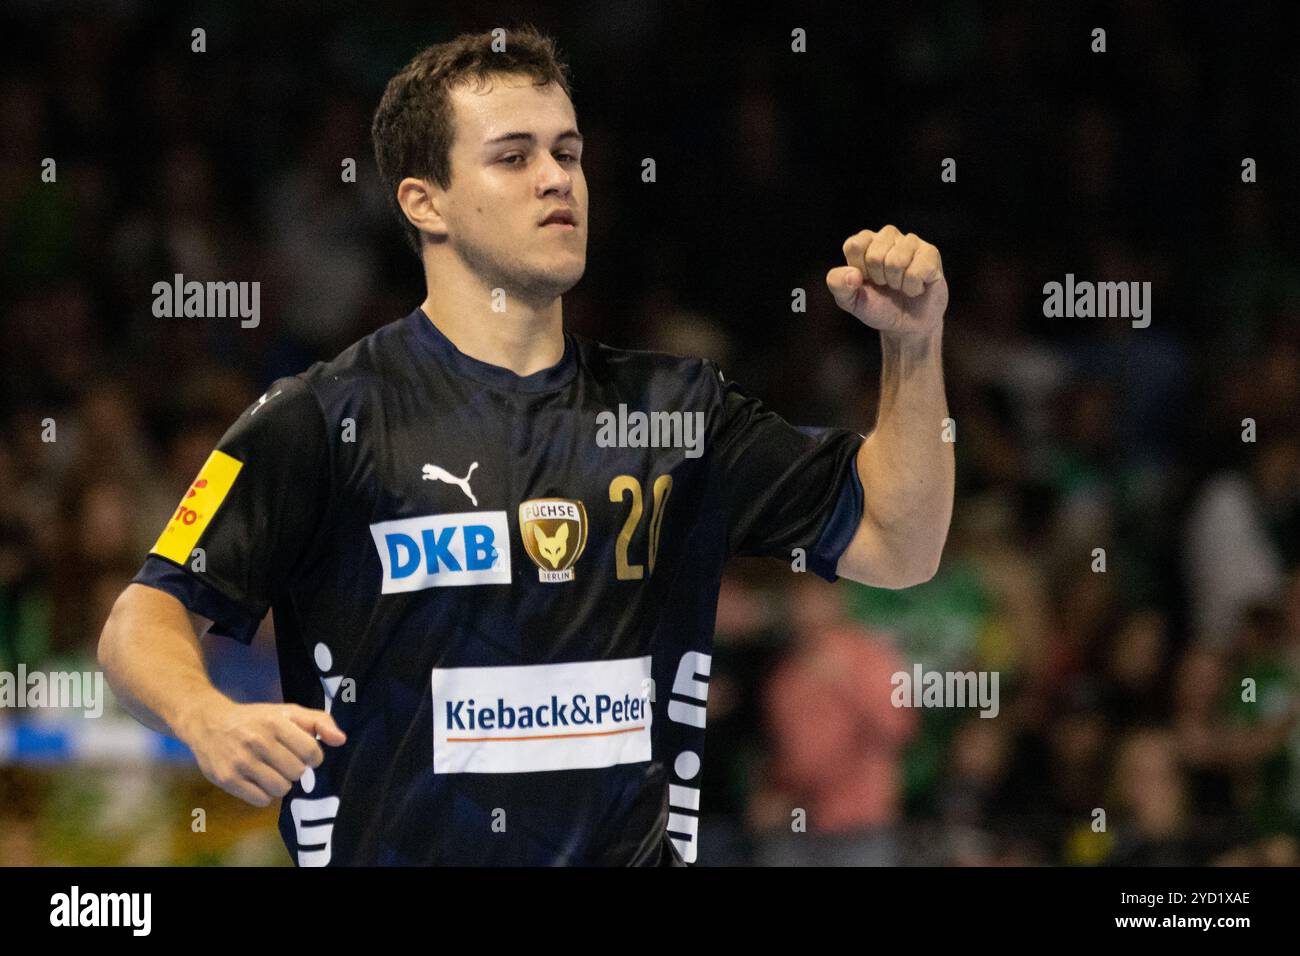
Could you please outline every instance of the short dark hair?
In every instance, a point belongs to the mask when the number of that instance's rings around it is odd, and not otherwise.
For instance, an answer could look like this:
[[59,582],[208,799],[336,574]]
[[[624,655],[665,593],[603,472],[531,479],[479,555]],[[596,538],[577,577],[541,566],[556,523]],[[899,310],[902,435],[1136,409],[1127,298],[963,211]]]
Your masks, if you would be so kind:
[[455,133],[449,90],[458,83],[488,84],[492,75],[519,74],[530,76],[538,87],[554,83],[571,97],[568,66],[558,57],[554,40],[528,24],[506,32],[504,50],[493,50],[494,32],[465,33],[452,40],[424,48],[389,81],[374,115],[371,130],[377,167],[389,201],[401,221],[408,243],[419,257],[420,251],[419,231],[406,218],[396,200],[397,185],[407,176],[429,179],[445,190],[451,183],[450,152]]

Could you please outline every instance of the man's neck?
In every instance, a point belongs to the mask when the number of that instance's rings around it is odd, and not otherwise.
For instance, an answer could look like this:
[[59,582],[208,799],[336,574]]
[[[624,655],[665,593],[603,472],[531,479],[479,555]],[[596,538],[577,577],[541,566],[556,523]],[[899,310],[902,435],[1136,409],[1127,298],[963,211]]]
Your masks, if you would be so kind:
[[[428,274],[429,293],[421,306],[424,313],[458,350],[474,359],[510,370],[523,377],[551,367],[563,359],[562,299],[557,296],[547,304],[528,303],[508,295],[495,297],[475,276],[464,274],[455,277],[459,282]],[[501,300],[505,311],[494,311],[492,306]]]

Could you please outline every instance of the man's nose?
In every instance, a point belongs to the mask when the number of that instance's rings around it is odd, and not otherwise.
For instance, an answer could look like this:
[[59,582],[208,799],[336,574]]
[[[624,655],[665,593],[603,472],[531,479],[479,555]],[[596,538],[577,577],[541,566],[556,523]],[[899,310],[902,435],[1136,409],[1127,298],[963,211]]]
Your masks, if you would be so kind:
[[565,197],[572,191],[573,184],[571,175],[554,157],[548,155],[548,158],[544,161],[538,184],[540,195],[544,196],[552,192]]

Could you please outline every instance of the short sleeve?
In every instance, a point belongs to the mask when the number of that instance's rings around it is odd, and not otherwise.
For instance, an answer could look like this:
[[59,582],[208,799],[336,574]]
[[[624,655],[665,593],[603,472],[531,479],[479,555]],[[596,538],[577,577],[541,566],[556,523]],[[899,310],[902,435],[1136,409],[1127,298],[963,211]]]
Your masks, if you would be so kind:
[[735,554],[769,556],[789,561],[795,548],[805,549],[808,568],[829,581],[836,580],[835,567],[860,523],[863,510],[863,492],[855,461],[864,436],[845,429],[797,428],[725,379],[714,363],[707,363],[717,380],[721,393],[711,436],[711,478],[726,511],[730,552]]
[[310,387],[298,377],[279,380],[230,427],[184,495],[133,581],[169,592],[193,612],[214,620],[212,631],[249,643],[277,592],[288,582],[317,532],[329,498],[328,448],[323,415]]

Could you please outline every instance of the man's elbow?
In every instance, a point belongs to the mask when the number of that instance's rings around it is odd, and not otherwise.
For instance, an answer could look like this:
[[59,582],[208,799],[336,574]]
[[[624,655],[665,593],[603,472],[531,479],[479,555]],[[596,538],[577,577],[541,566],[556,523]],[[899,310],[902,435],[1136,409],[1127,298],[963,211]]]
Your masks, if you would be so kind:
[[875,524],[865,520],[840,563],[838,570],[840,575],[870,586],[892,590],[900,590],[923,584],[933,579],[938,572],[943,552],[943,542],[924,549],[917,548],[915,542],[886,534]]
[[933,579],[938,572],[941,555],[935,555],[933,560],[898,562],[884,573],[884,582],[877,586],[891,590],[900,590],[926,583]]
[[925,562],[905,562],[888,558],[882,558],[872,561],[856,561],[853,556],[847,556],[837,566],[837,574],[848,579],[873,587],[891,590],[900,590],[926,583],[934,578],[939,568],[939,558]]
[[114,615],[116,614],[117,601],[104,624],[98,639],[96,653],[99,668],[107,674],[111,669],[113,657],[113,637],[115,629]]
[[123,620],[127,615],[131,592],[129,587],[119,595],[112,607],[101,631],[97,645],[96,657],[99,667],[105,674],[106,678],[111,679],[111,674],[120,657],[120,641],[123,630]]

